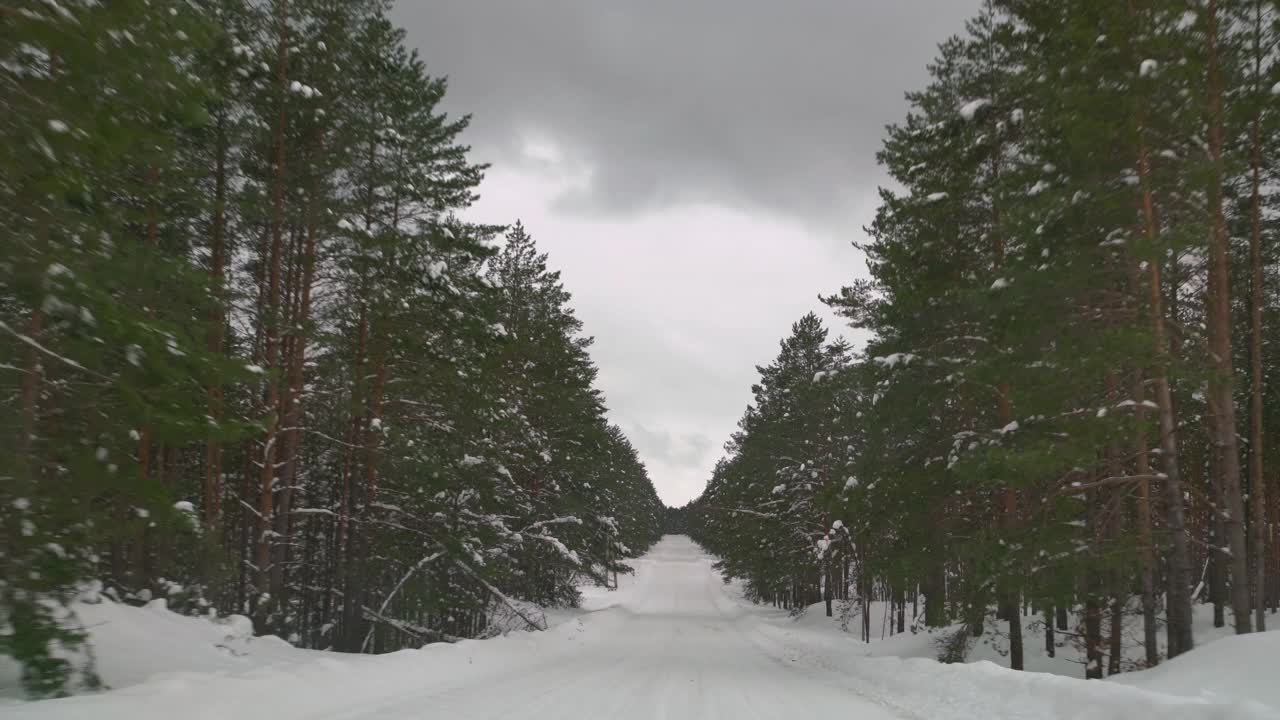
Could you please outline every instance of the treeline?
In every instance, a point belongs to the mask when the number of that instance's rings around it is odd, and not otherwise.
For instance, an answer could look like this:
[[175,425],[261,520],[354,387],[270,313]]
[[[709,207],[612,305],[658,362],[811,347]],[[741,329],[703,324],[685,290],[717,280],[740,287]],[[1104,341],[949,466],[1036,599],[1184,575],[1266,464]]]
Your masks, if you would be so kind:
[[1041,616],[1049,653],[1057,630],[1084,648],[1088,678],[1125,670],[1125,648],[1140,643],[1145,667],[1193,649],[1193,604],[1212,603],[1217,625],[1231,622],[1239,634],[1263,629],[1280,601],[1280,552],[1274,530],[1280,511],[1275,482],[1280,377],[1277,206],[1280,9],[1271,0],[1134,0],[991,0],[961,35],[942,44],[926,90],[910,94],[911,112],[889,131],[879,158],[893,179],[863,246],[871,274],[825,301],[854,326],[875,333],[863,355],[829,343],[815,317],[801,320],[755,388],[755,398],[705,494],[691,506],[695,534],[758,599],[792,605],[846,593],[854,603],[923,601],[927,625],[967,622],[976,635],[994,617],[1014,668],[1023,666],[1022,615]]
[[664,522],[664,534],[679,535],[688,535],[690,532],[688,506],[684,507],[669,507],[665,508]]
[[18,659],[32,694],[60,693],[67,681],[94,682],[72,600],[87,587],[136,603],[164,597],[175,610],[249,614],[258,630],[306,647],[370,653],[543,624],[533,605],[572,604],[581,580],[607,581],[662,533],[663,509],[630,442],[606,420],[585,338],[562,284],[523,229],[465,223],[454,214],[471,203],[484,171],[458,139],[468,122],[440,111],[446,81],[431,75],[388,18],[385,0],[17,0],[0,12],[0,382],[0,652]]

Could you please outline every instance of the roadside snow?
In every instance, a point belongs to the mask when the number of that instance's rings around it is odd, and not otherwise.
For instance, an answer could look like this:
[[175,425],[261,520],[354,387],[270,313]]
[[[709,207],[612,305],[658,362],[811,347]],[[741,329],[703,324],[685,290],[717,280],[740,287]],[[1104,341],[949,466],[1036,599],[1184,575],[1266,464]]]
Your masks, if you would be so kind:
[[[248,638],[244,620],[219,623],[179,616],[160,607],[137,608],[108,603],[80,608],[91,630],[103,675],[116,691],[0,707],[5,720],[99,719],[108,720],[266,718],[270,720],[468,718],[710,718],[818,716],[882,720],[925,718],[932,720],[1069,719],[1116,720],[1155,715],[1163,720],[1259,720],[1280,718],[1267,670],[1276,647],[1270,635],[1238,647],[1223,641],[1159,669],[1125,676],[1122,682],[1095,682],[1035,672],[1014,672],[982,660],[1000,657],[996,645],[974,648],[972,664],[944,665],[934,662],[934,635],[905,633],[865,645],[815,608],[797,621],[782,611],[747,604],[736,584],[724,584],[712,569],[712,559],[683,536],[670,536],[636,564],[637,576],[624,577],[619,591],[586,588],[583,609],[553,611],[551,630],[372,656],[298,650],[275,638]],[[1033,637],[1028,639],[1029,663],[1038,669]],[[888,630],[880,605],[879,626],[873,634]],[[1068,658],[1056,658],[1064,667],[1080,671]],[[907,657],[874,657],[890,651]]]
[[[154,600],[142,608],[114,602],[102,595],[99,603],[77,603],[76,614],[90,632],[98,673],[109,688],[130,687],[171,672],[235,675],[306,662],[327,654],[297,649],[275,636],[253,637],[251,623],[241,615],[218,620],[180,615],[167,609],[165,600]],[[18,666],[6,657],[0,657],[0,698],[22,698]]]
[[1276,683],[1274,659],[1280,652],[1280,633],[1266,632],[1241,636],[1229,635],[1203,645],[1192,652],[1145,671],[1119,675],[1112,679],[1116,683],[1178,696],[1202,698],[1212,700],[1252,699],[1280,711],[1280,683]]
[[[983,638],[973,641],[966,660],[969,667],[984,667],[996,676],[1004,672],[1011,678],[1058,676],[1071,687],[1122,686],[1234,708],[1225,715],[1215,715],[1202,706],[1206,714],[1189,717],[1280,718],[1280,683],[1274,683],[1272,658],[1280,651],[1280,631],[1235,637],[1230,627],[1213,628],[1212,606],[1196,605],[1194,619],[1197,650],[1148,670],[1124,672],[1102,682],[1084,680],[1084,654],[1062,633],[1057,633],[1054,658],[1046,654],[1042,620],[1037,616],[1024,616],[1023,629],[1026,674],[1008,670],[1008,645],[1002,633],[1004,624],[989,626]],[[871,643],[860,641],[858,618],[850,619],[848,632],[841,630],[839,617],[827,618],[822,603],[810,606],[803,615],[779,625],[791,642],[810,650],[817,648],[833,656],[849,654],[870,660],[906,663],[900,669],[886,672],[888,677],[908,670],[915,659],[944,669],[961,666],[938,666],[939,642],[963,626],[934,630],[914,625],[909,607],[906,613],[907,632],[894,634],[894,614],[886,602],[871,603]],[[1139,665],[1143,657],[1142,649],[1127,642],[1124,667]],[[1141,637],[1140,618],[1130,617],[1125,626],[1125,638]],[[1026,717],[1057,718],[1054,714],[1031,714]],[[1081,717],[1112,717],[1105,715],[1081,715]],[[1072,628],[1079,618],[1070,617]],[[1011,686],[1007,692],[1019,692]]]

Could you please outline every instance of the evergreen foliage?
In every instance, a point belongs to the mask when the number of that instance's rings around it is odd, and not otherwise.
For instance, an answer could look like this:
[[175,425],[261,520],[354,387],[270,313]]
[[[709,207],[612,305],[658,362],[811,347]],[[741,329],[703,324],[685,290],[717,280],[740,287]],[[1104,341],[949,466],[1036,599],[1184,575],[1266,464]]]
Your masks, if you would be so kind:
[[1191,649],[1191,603],[1230,607],[1237,632],[1247,632],[1280,602],[1274,536],[1277,507],[1263,459],[1276,437],[1265,432],[1275,372],[1268,364],[1277,309],[1274,174],[1277,6],[1266,0],[1095,2],[1084,0],[989,0],[962,34],[940,45],[928,88],[908,95],[912,110],[889,130],[879,159],[892,178],[864,246],[871,276],[825,299],[851,325],[875,333],[862,353],[829,347],[809,317],[797,324],[774,365],[762,369],[754,398],[704,494],[688,509],[691,532],[760,600],[800,609],[822,597],[894,603],[900,618],[908,601],[924,600],[922,623],[938,628],[965,622],[974,634],[997,633],[1015,668],[1022,668],[1022,615],[1042,615],[1049,640],[1071,610],[1091,678],[1121,671],[1128,617],[1140,625],[1147,666],[1161,661],[1161,625],[1169,657]]
[[373,653],[545,624],[536,605],[574,605],[582,581],[609,583],[661,535],[663,508],[632,445],[606,418],[585,336],[559,278],[519,224],[498,242],[502,228],[462,222],[484,172],[459,139],[468,122],[439,109],[446,87],[406,45],[383,0],[130,0],[114,2],[20,0],[0,11],[0,91],[6,99],[0,134],[0,437],[0,651],[20,661],[31,694],[48,695],[95,682],[73,600],[96,587],[125,602],[164,597],[176,611],[250,614],[257,628],[306,647]]

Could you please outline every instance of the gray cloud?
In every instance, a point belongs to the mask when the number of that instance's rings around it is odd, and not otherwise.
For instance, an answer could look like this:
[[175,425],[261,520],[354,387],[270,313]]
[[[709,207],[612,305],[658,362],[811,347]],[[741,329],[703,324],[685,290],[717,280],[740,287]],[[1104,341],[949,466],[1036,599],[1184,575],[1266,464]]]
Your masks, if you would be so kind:
[[[885,181],[874,159],[886,124],[902,118],[905,92],[921,86],[938,42],[960,31],[981,0],[399,0],[395,14],[433,73],[451,78],[446,110],[474,115],[466,137],[476,159],[494,163],[471,216],[490,223],[522,218],[574,295],[573,305],[596,340],[592,350],[611,417],[632,438],[664,502],[680,505],[699,494],[750,396],[756,366],[771,361],[791,323],[807,311],[822,309],[816,299],[865,271],[862,259],[850,246],[874,212],[877,184]],[[825,313],[835,335],[849,333]]]
[[904,107],[903,92],[920,86],[937,42],[959,31],[979,0],[540,0],[401,0],[396,13],[433,72],[450,76],[450,108],[475,114],[471,138],[485,157],[502,163],[519,161],[522,144],[531,136],[551,141],[591,174],[591,182],[556,199],[564,208],[577,212],[619,213],[697,202],[725,203],[797,214],[807,219],[841,217],[849,199],[879,179],[874,157],[885,123],[899,118]]
[[719,445],[704,434],[695,432],[681,433],[673,432],[659,428],[650,428],[636,423],[627,423],[624,431],[644,456],[657,461],[678,465],[696,464],[701,462],[706,454]]

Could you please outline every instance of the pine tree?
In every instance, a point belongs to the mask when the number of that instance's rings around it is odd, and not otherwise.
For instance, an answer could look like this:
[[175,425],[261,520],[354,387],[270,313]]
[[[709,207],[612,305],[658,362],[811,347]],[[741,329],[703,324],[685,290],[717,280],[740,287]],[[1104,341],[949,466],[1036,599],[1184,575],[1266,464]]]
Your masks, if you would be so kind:
[[461,221],[484,171],[459,140],[469,121],[440,110],[446,87],[406,45],[383,0],[211,0],[152,2],[24,4],[0,33],[0,80],[16,111],[0,120],[5,261],[0,268],[0,388],[14,409],[0,423],[13,452],[0,459],[0,531],[7,540],[0,562],[0,617],[12,632],[0,639],[0,651],[22,662],[32,694],[55,694],[74,683],[94,683],[89,653],[71,654],[84,637],[74,618],[75,597],[96,587],[115,601],[142,603],[161,595],[175,612],[253,614],[256,627],[303,646],[374,652],[545,625],[532,602],[573,604],[578,582],[610,582],[660,536],[662,506],[633,447],[607,420],[585,338],[562,284],[525,236],[500,256],[492,241],[500,227]]

